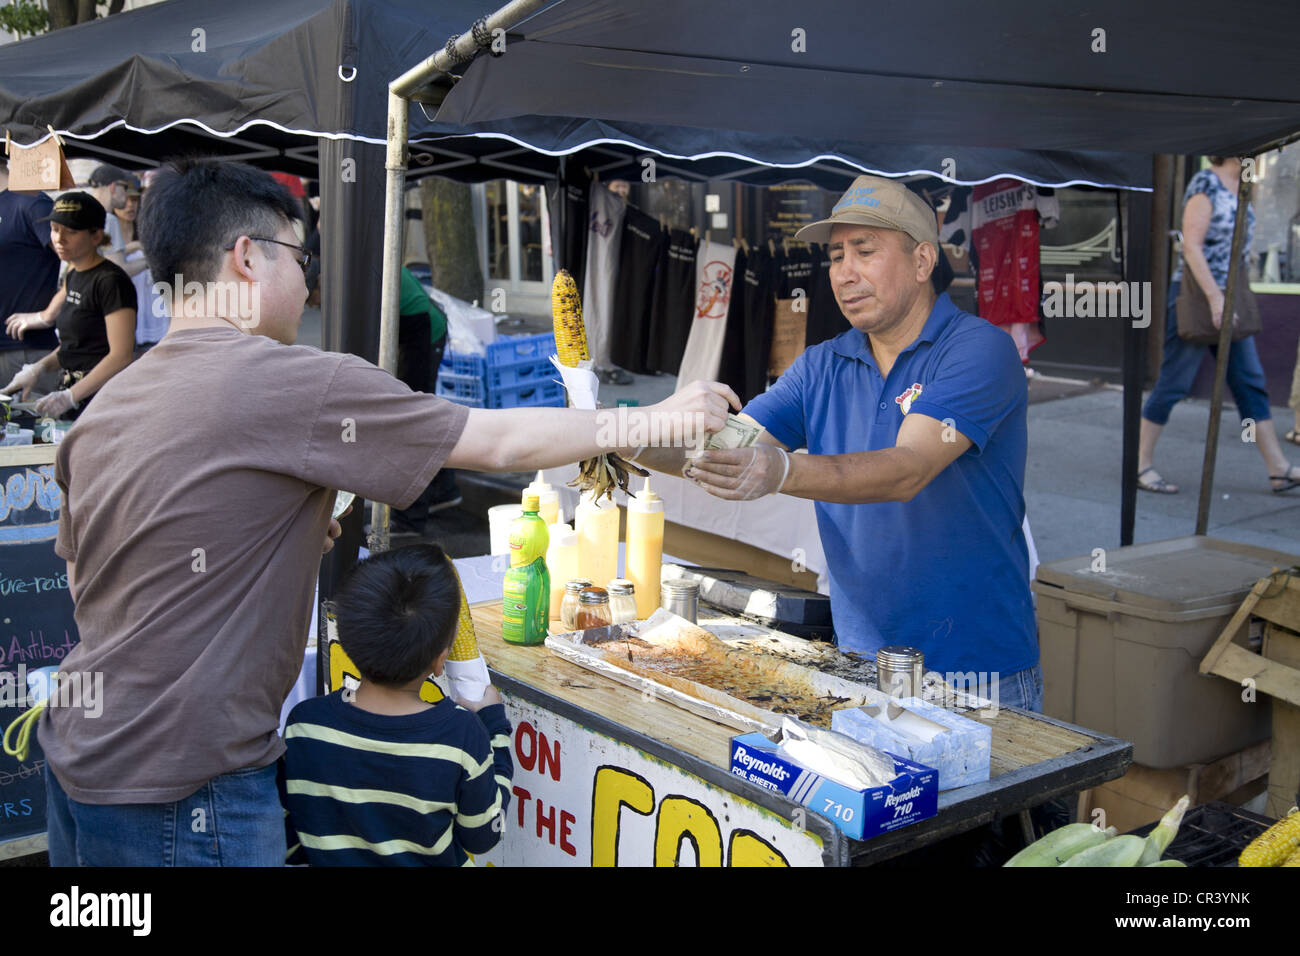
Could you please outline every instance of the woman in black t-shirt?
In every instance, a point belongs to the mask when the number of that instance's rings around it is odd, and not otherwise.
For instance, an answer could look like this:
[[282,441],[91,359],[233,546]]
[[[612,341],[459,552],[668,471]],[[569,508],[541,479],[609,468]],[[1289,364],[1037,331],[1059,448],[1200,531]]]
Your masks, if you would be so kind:
[[36,406],[37,414],[60,417],[77,412],[110,379],[129,364],[133,354],[137,301],[133,283],[121,268],[98,254],[104,239],[105,212],[101,204],[86,192],[66,193],[55,202],[51,221],[51,244],[58,257],[69,265],[64,285],[65,300],[56,317],[60,345],[39,362],[23,368],[3,390],[7,395],[22,389],[24,399],[43,371],[58,370],[62,373],[61,388],[41,399]]

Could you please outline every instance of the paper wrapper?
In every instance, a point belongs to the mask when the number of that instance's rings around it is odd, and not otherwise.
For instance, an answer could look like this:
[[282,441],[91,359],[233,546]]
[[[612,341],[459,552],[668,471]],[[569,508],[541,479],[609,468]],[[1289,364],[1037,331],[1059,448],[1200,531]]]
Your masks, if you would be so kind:
[[566,389],[572,407],[594,411],[597,407],[597,397],[599,386],[599,379],[590,369],[569,367],[561,364],[557,355],[551,357],[551,361],[560,373],[563,384]]

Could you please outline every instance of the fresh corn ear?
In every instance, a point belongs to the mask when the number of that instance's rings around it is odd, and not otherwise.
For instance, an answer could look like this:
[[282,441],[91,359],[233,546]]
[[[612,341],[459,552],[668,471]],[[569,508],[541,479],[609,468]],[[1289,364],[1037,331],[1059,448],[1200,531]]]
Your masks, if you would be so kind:
[[1052,867],[1060,865],[1073,856],[1090,848],[1104,843],[1116,835],[1117,831],[1114,827],[1103,830],[1091,824],[1073,823],[1067,824],[1048,834],[1022,850],[1005,863],[1004,867]]
[[1238,865],[1242,867],[1271,867],[1280,865],[1295,853],[1300,845],[1300,812],[1292,812],[1291,814],[1278,821],[1248,845],[1239,858]]
[[1142,838],[1130,835],[1122,835],[1073,855],[1061,864],[1062,867],[1132,867],[1137,865],[1145,847],[1145,842]]
[[457,576],[460,599],[460,605],[457,624],[457,632],[449,656],[450,661],[466,661],[473,660],[478,657],[480,653],[465,591]]
[[1159,823],[1145,839],[1144,852],[1137,865],[1142,866],[1152,865],[1158,861],[1176,836],[1190,801],[1189,795],[1184,795],[1176,803],[1162,818]]
[[575,367],[589,359],[588,347],[579,295],[573,278],[567,270],[561,268],[554,277],[552,293],[553,326],[559,360],[564,366]]

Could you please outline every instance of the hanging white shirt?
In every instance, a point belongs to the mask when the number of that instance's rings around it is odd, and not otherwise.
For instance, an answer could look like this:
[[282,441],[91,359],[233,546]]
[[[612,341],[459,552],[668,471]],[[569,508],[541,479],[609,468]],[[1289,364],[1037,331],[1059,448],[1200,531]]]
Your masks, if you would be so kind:
[[716,380],[719,370],[726,329],[726,321],[731,294],[736,251],[734,246],[710,241],[699,246],[696,263],[696,287],[694,316],[678,376],[678,388],[697,380]]
[[625,205],[623,199],[598,182],[593,182],[590,189],[587,252],[582,304],[589,351],[595,367],[599,369],[614,368],[609,352],[614,323],[612,312],[613,295],[618,265]]

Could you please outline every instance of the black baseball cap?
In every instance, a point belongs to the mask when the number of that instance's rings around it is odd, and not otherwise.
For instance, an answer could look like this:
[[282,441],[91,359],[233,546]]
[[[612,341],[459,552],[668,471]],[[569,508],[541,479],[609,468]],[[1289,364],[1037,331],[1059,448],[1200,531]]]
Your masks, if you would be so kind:
[[98,187],[107,186],[117,182],[129,183],[131,178],[129,173],[121,168],[111,164],[99,165],[91,174],[87,183],[92,187]]
[[67,227],[80,230],[103,229],[106,221],[106,214],[103,206],[90,194],[80,191],[75,191],[62,194],[54,202],[52,214],[36,221],[41,222],[56,222]]

